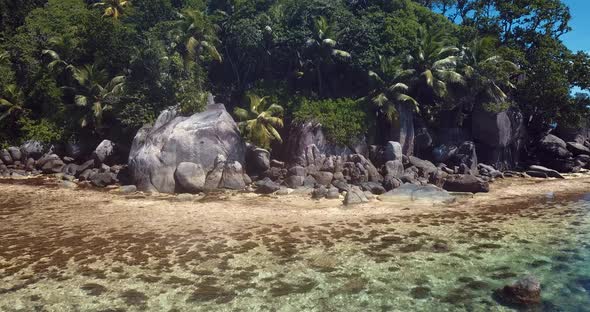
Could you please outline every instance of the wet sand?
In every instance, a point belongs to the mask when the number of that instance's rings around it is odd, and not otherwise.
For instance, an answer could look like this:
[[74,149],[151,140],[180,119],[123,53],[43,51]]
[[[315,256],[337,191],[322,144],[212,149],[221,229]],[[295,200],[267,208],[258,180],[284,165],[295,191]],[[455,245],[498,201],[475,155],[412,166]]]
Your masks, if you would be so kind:
[[[519,275],[538,268],[540,276],[557,265],[551,259],[587,238],[588,216],[580,210],[563,208],[572,200],[577,200],[590,189],[590,175],[574,175],[565,180],[515,179],[497,180],[490,193],[460,198],[456,203],[448,205],[405,202],[387,203],[376,201],[361,206],[343,207],[340,200],[312,201],[307,195],[269,196],[235,193],[212,195],[198,201],[185,202],[168,195],[126,195],[94,190],[72,190],[57,188],[53,180],[33,181],[44,186],[29,185],[32,181],[0,181],[0,311],[219,311],[364,311],[381,310],[386,311],[479,310],[504,311],[490,297],[491,291]],[[573,255],[583,259],[566,259],[566,265],[585,260],[583,251]],[[571,238],[563,236],[579,228]]]

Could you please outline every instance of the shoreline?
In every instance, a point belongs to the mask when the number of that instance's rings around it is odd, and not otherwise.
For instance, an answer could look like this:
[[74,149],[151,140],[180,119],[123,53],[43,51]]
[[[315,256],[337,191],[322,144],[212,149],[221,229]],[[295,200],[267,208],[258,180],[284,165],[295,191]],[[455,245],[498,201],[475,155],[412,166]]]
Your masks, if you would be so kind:
[[[555,179],[513,178],[500,179],[491,184],[491,192],[469,195],[461,194],[454,203],[445,204],[404,201],[384,202],[373,199],[370,203],[349,207],[344,206],[341,199],[312,200],[307,192],[287,195],[263,195],[239,192],[225,192],[199,196],[186,197],[169,194],[144,194],[140,192],[131,194],[121,194],[114,190],[106,190],[98,188],[81,188],[72,190],[59,187],[53,178],[43,178],[43,185],[30,185],[28,180],[0,179],[0,198],[22,198],[34,205],[48,206],[68,213],[65,207],[77,207],[69,213],[83,214],[91,218],[97,217],[109,219],[102,222],[106,225],[128,224],[134,221],[144,224],[149,224],[160,221],[164,223],[174,224],[177,217],[184,225],[190,225],[189,219],[201,225],[214,224],[225,224],[238,227],[251,223],[288,223],[315,224],[332,221],[369,218],[383,216],[400,216],[427,213],[443,213],[448,211],[474,213],[483,212],[483,209],[517,209],[530,206],[536,202],[551,200],[558,201],[581,196],[590,191],[590,173],[568,175],[565,180]],[[40,184],[38,180],[32,183]]]

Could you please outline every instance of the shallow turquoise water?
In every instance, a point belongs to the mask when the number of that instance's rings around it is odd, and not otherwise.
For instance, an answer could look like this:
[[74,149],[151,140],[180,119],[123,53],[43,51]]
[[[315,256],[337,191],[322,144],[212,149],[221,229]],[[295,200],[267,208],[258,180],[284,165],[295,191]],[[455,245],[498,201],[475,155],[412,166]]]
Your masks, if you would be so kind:
[[[530,311],[590,311],[590,196],[581,195],[555,199],[542,197],[527,204],[472,210],[449,210],[439,213],[417,213],[405,216],[372,217],[310,225],[302,224],[245,224],[242,229],[203,231],[196,227],[175,233],[121,228],[106,230],[60,222],[61,209],[47,211],[33,205],[26,197],[15,194],[14,198],[0,198],[0,311],[492,311],[509,311],[513,309],[499,305],[492,296],[494,290],[528,273],[537,276],[543,284],[543,304]],[[29,228],[10,226],[36,218],[40,220]]]

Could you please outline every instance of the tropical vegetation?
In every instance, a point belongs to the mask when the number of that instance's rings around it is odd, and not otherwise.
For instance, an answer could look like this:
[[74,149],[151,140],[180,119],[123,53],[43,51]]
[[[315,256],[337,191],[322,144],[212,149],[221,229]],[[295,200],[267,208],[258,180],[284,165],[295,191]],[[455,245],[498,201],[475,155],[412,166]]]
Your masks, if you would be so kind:
[[475,110],[499,111],[511,108],[522,112],[531,131],[544,131],[557,124],[576,126],[587,123],[589,98],[585,94],[575,95],[572,90],[588,91],[590,87],[590,57],[586,52],[570,51],[560,39],[569,30],[570,10],[561,0],[380,0],[374,1],[332,0],[0,0],[0,144],[17,144],[30,139],[46,141],[96,141],[107,138],[127,144],[140,127],[154,120],[163,109],[176,105],[184,115],[204,110],[208,93],[214,94],[241,123],[243,136],[254,144],[268,148],[285,138],[287,126],[295,122],[315,120],[323,124],[333,140],[343,143],[363,135],[370,141],[380,141],[383,127],[395,127],[402,109],[432,127],[460,127],[468,123]]

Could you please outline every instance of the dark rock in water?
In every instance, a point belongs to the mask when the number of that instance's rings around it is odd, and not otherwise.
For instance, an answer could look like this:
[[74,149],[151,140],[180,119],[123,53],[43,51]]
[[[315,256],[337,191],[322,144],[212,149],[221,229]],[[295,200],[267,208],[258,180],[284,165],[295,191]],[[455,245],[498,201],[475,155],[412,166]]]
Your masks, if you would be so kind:
[[103,140],[96,148],[92,154],[95,161],[99,164],[103,164],[103,163],[108,165],[112,164],[115,156],[115,144],[109,140]]
[[532,170],[528,170],[528,171],[524,172],[531,177],[537,178],[541,178],[545,179],[549,177],[548,176],[547,173],[539,171]]
[[280,185],[279,184],[274,182],[268,178],[265,178],[265,179],[255,182],[256,187],[256,193],[263,194],[271,194],[279,190],[280,189]]
[[315,179],[317,183],[322,185],[325,186],[329,186],[331,183],[333,179],[333,174],[329,172],[321,171],[312,175]]
[[19,147],[10,147],[7,149],[13,161],[19,161],[23,160],[23,155]]
[[117,183],[116,178],[113,173],[109,172],[104,172],[102,173],[97,173],[93,175],[90,179],[91,184],[97,187],[104,187]]
[[58,173],[62,172],[63,169],[65,165],[61,159],[57,158],[58,159],[51,159],[45,162],[44,163],[41,167],[42,172],[47,174]]
[[385,193],[386,191],[384,187],[380,184],[375,182],[365,182],[360,185],[362,190],[371,192],[373,194],[379,195]]
[[498,301],[502,304],[512,306],[524,307],[537,305],[541,303],[541,285],[537,278],[531,276],[527,276],[510,285],[508,285],[503,288],[496,291],[495,296]]
[[44,150],[43,144],[37,141],[28,141],[21,145],[21,150],[25,157],[32,158],[36,160],[43,156],[44,152],[45,148]]
[[246,155],[246,164],[247,172],[252,173],[259,175],[263,173],[271,168],[270,161],[270,155],[269,151],[261,148],[257,148],[253,146],[249,146]]
[[345,206],[355,205],[369,202],[369,200],[361,189],[355,186],[353,186],[347,193],[343,202]]
[[183,162],[190,162],[200,165],[207,174],[215,168],[217,155],[223,155],[229,163],[237,161],[244,165],[246,149],[245,144],[233,119],[221,105],[217,105],[205,111],[188,117],[176,117],[176,113],[172,110],[164,111],[158,118],[152,127],[145,127],[140,130],[134,139],[129,158],[129,169],[135,183],[140,191],[157,191],[165,193],[173,193],[176,189],[176,184],[174,176],[178,165]]
[[194,193],[198,193],[204,190],[205,185],[206,175],[203,169],[200,165],[188,162],[183,162],[178,165],[174,176],[176,180],[177,186],[179,191],[183,192]]
[[561,179],[566,179],[560,173],[555,170],[551,169],[542,166],[534,165],[533,165],[529,167],[530,172],[531,171],[535,171],[544,173],[549,177]]
[[8,150],[4,149],[2,150],[0,150],[0,161],[4,163],[6,165],[11,165],[13,164],[13,160]]
[[315,199],[322,199],[326,197],[328,193],[328,189],[323,185],[321,185],[317,187],[312,191],[312,198]]
[[574,156],[583,155],[590,155],[590,149],[582,144],[575,142],[567,142],[567,149],[571,152],[572,152]]
[[444,180],[443,188],[448,191],[455,192],[464,192],[477,193],[484,192],[486,193],[490,191],[489,183],[482,180],[472,175],[466,175],[450,175]]

